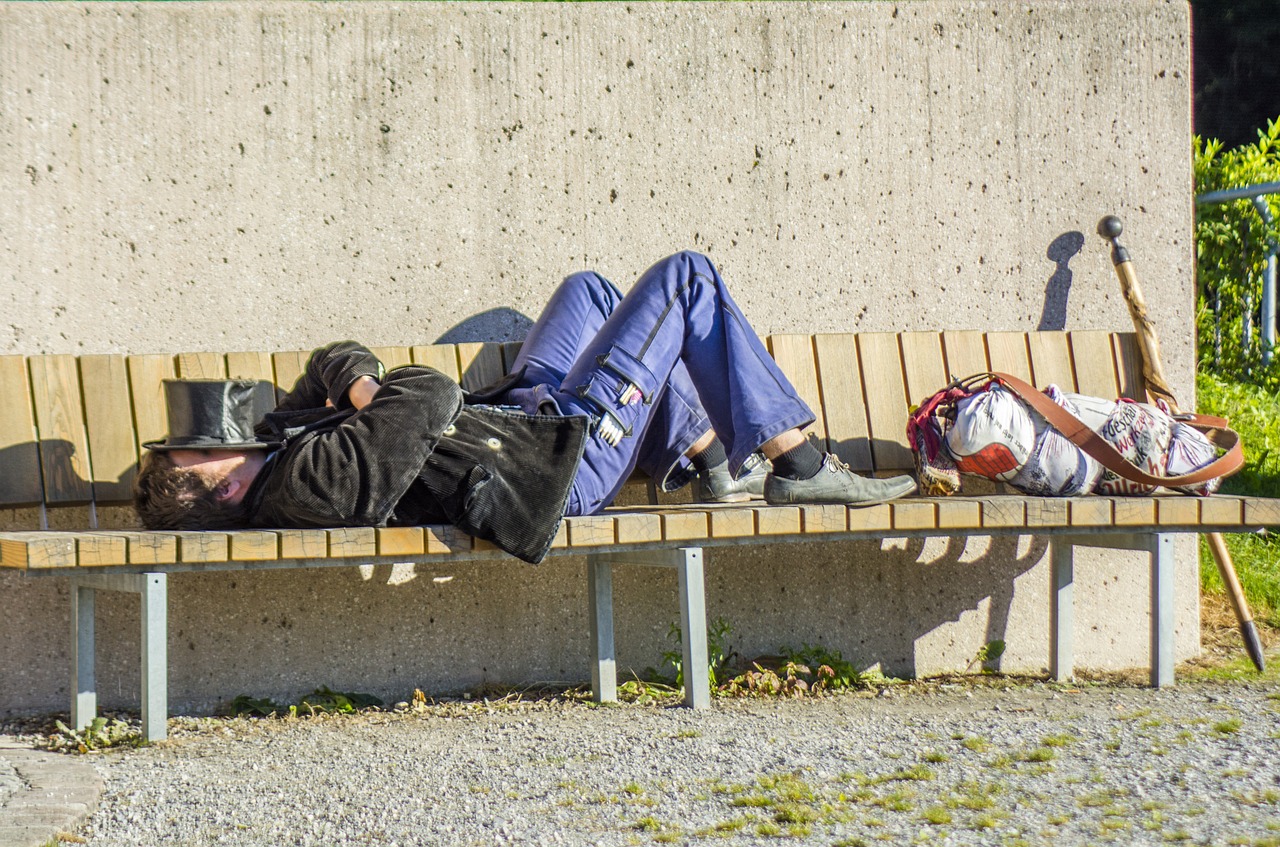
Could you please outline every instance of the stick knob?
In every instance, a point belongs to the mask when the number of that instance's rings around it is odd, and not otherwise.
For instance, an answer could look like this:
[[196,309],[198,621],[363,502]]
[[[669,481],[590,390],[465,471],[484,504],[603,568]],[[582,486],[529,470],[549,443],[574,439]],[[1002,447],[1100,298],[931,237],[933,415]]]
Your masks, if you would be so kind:
[[1107,215],[1099,221],[1097,229],[1099,235],[1110,240],[1113,246],[1112,253],[1113,265],[1119,265],[1130,260],[1127,250],[1117,241],[1123,230],[1122,221],[1116,215]]

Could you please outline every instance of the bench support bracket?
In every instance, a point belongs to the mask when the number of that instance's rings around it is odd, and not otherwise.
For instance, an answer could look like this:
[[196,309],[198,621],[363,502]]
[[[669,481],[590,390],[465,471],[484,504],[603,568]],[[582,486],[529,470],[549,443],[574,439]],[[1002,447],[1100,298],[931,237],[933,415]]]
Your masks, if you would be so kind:
[[598,702],[616,702],[617,697],[612,588],[612,566],[616,564],[668,567],[677,570],[681,621],[685,704],[693,708],[709,708],[710,698],[703,560],[703,549],[690,547],[665,550],[609,553],[587,556],[589,612],[591,632],[593,698]]
[[97,715],[95,643],[95,600],[97,591],[106,590],[140,594],[141,601],[141,708],[143,737],[150,742],[167,738],[167,575],[163,573],[77,575],[71,577],[71,598],[72,694],[71,719],[75,730],[86,728]]
[[1051,676],[1060,681],[1070,679],[1073,673],[1073,551],[1075,546],[1082,546],[1141,551],[1150,554],[1150,602],[1151,614],[1150,683],[1154,687],[1174,685],[1175,644],[1174,573],[1174,535],[1167,533],[1116,534],[1103,535],[1057,536],[1051,542],[1052,580],[1051,603]]

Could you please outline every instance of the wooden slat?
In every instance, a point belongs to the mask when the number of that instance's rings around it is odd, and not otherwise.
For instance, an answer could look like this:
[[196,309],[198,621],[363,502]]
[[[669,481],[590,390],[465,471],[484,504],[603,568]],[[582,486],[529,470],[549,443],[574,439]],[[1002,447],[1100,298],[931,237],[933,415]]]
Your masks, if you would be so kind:
[[80,365],[94,497],[98,503],[130,501],[138,456],[137,440],[130,401],[128,371],[124,357],[117,355],[85,355],[80,357]]
[[567,519],[570,547],[586,547],[608,545],[615,543],[616,532],[613,518],[608,516],[578,516]]
[[817,441],[819,448],[826,451],[828,442],[827,431],[818,380],[818,374],[812,337],[808,335],[790,334],[778,334],[767,337],[767,343],[770,354],[804,401],[814,413],[816,420],[806,434]]
[[709,533],[707,512],[699,510],[662,513],[664,540],[690,540],[707,538]]
[[379,556],[419,556],[425,553],[426,547],[425,536],[421,527],[383,527],[377,529],[377,542]]
[[1200,520],[1202,524],[1211,525],[1237,525],[1241,523],[1243,518],[1243,502],[1237,498],[1219,495],[1216,495],[1198,499],[1200,510]]
[[568,529],[565,523],[562,521],[559,526],[551,544],[551,549],[564,549],[568,547]]
[[660,541],[662,537],[662,528],[660,515],[651,513],[625,513],[614,516],[618,544],[628,544]]
[[382,363],[387,371],[396,367],[411,364],[413,360],[410,347],[384,346],[369,348]]
[[942,336],[948,378],[961,378],[990,370],[987,356],[985,340],[983,334],[977,331],[944,332]]
[[428,554],[465,553],[471,551],[473,538],[452,526],[446,525],[424,527]]
[[1071,526],[1106,526],[1111,524],[1112,518],[1112,503],[1109,499],[1098,497],[1085,497],[1071,500],[1069,504],[1069,520]]
[[461,385],[467,390],[473,391],[487,386],[496,381],[504,375],[501,344],[496,342],[469,342],[457,344],[462,375]]
[[460,379],[460,369],[457,346],[452,344],[436,344],[438,345],[416,346],[411,349],[413,363],[431,367],[450,377],[456,382]]
[[975,500],[967,498],[946,498],[937,502],[938,514],[937,524],[939,529],[961,529],[978,530],[982,527],[981,504]]
[[162,380],[175,377],[173,357],[163,355],[137,355],[126,358],[127,363],[136,437],[139,445],[139,456],[142,443],[163,439],[167,433],[167,420]]
[[92,500],[91,473],[77,363],[74,356],[66,355],[35,356],[29,359],[36,423],[40,436],[40,456],[46,503],[82,503]]
[[293,388],[299,376],[303,374],[310,356],[310,351],[291,351],[271,354],[276,385],[287,392]]
[[1110,333],[1101,331],[1074,331],[1069,337],[1077,389],[1079,393],[1113,400],[1120,395]]
[[1026,526],[1031,527],[1060,527],[1069,525],[1069,511],[1068,500],[1063,498],[1033,498],[1027,500],[1025,504],[1026,516]]
[[897,501],[891,504],[893,528],[897,530],[922,530],[933,529],[937,527],[937,507],[935,503],[927,501],[909,499]]
[[329,556],[333,558],[372,557],[377,555],[377,541],[374,527],[345,527],[327,530],[329,538]]
[[72,533],[54,533],[32,532],[30,533],[6,533],[0,537],[0,564],[8,568],[31,569],[62,567],[73,567],[76,563],[76,549],[75,538]]
[[279,536],[274,532],[255,530],[241,530],[230,534],[230,559],[234,561],[254,561],[275,560],[279,558]]
[[[949,378],[944,360],[941,334],[936,332],[903,332],[900,339],[907,400],[913,406],[946,387]],[[906,412],[904,408],[902,425],[905,429]]]
[[712,538],[749,537],[756,535],[756,522],[753,510],[740,508],[710,509],[711,533]]
[[514,362],[523,346],[523,341],[510,341],[501,343],[502,358],[504,373],[510,373],[513,369]]
[[853,531],[865,531],[888,530],[892,525],[892,514],[889,504],[879,504],[874,506],[864,507],[851,507],[847,509],[848,519],[848,530]]
[[1027,381],[1031,381],[1031,370],[1026,333],[1002,331],[986,333],[985,337],[991,370],[1010,374]]
[[1069,342],[1066,332],[1056,331],[1039,331],[1028,334],[1028,339],[1032,368],[1032,383],[1042,390],[1050,384],[1055,384],[1064,392],[1075,392],[1074,376],[1072,372]]
[[0,356],[0,403],[5,412],[0,415],[0,463],[4,469],[0,476],[0,505],[10,506],[42,503],[43,495],[39,463],[39,455],[29,377],[24,357],[15,355]]
[[1271,499],[1249,498],[1244,502],[1244,520],[1247,525],[1257,527],[1269,527],[1280,526],[1280,499]]
[[1136,333],[1113,333],[1112,342],[1117,366],[1121,396],[1144,402],[1148,401],[1142,367],[1142,356]]
[[176,371],[179,379],[226,379],[226,362],[222,355],[206,352],[179,353],[176,357]]
[[282,558],[292,559],[325,558],[328,554],[328,536],[324,530],[312,529],[301,530],[292,529],[288,530],[276,530],[279,540],[280,554]]
[[763,506],[754,508],[756,519],[757,534],[762,536],[798,534],[802,529],[802,519],[799,507],[793,506]]
[[898,336],[893,333],[862,333],[857,336],[860,364],[863,376],[874,465],[877,470],[898,470],[913,467],[913,456],[906,443],[905,424],[908,403],[899,350]]
[[1113,505],[1113,524],[1119,526],[1149,526],[1156,523],[1155,504],[1151,497],[1117,497],[1112,499]]
[[75,533],[77,550],[77,565],[84,567],[123,565],[128,563],[128,543],[126,538],[116,535],[81,533]]
[[848,525],[848,507],[841,505],[805,505],[801,507],[803,526],[803,533],[808,534],[816,534],[847,531]]
[[1199,523],[1199,504],[1194,497],[1176,495],[1155,497],[1158,523],[1163,526],[1170,525],[1195,525]]
[[997,496],[986,498],[979,498],[982,506],[982,526],[988,528],[1001,528],[1025,526],[1025,500],[1021,497],[1007,496]]
[[228,562],[229,540],[227,533],[208,531],[199,532],[181,532],[175,533],[178,543],[178,554],[180,562]]
[[129,564],[143,564],[148,565],[171,564],[178,561],[178,538],[173,534],[153,532],[113,531],[100,534],[121,536],[127,543],[127,560]]
[[813,337],[818,374],[820,379],[823,415],[828,437],[827,449],[858,471],[870,471],[873,467],[869,427],[863,390],[861,366],[859,362],[856,336],[849,334],[820,334]]

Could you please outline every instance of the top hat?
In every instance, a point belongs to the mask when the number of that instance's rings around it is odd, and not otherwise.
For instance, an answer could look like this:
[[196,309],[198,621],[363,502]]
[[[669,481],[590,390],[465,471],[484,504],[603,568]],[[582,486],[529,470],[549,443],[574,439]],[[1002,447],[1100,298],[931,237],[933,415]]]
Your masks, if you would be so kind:
[[254,433],[257,380],[165,379],[163,383],[166,402],[169,434],[164,440],[144,443],[143,447],[158,451],[187,450],[255,450],[276,448],[280,444],[259,440]]

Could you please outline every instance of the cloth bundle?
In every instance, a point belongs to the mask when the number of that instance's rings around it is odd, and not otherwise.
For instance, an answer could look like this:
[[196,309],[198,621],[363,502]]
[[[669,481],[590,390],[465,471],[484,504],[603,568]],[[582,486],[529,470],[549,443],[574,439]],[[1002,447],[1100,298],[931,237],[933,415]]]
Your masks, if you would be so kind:
[[907,428],[923,492],[929,494],[958,493],[962,472],[1005,482],[1023,493],[1044,496],[1075,496],[1089,493],[1135,495],[1150,494],[1162,485],[1188,494],[1207,495],[1217,490],[1222,477],[1237,470],[1242,459],[1237,436],[1220,420],[1173,414],[1163,400],[1152,406],[1126,399],[1110,400],[1066,392],[1051,384],[1041,392],[1007,374],[981,374],[955,382],[926,400],[910,416]]

